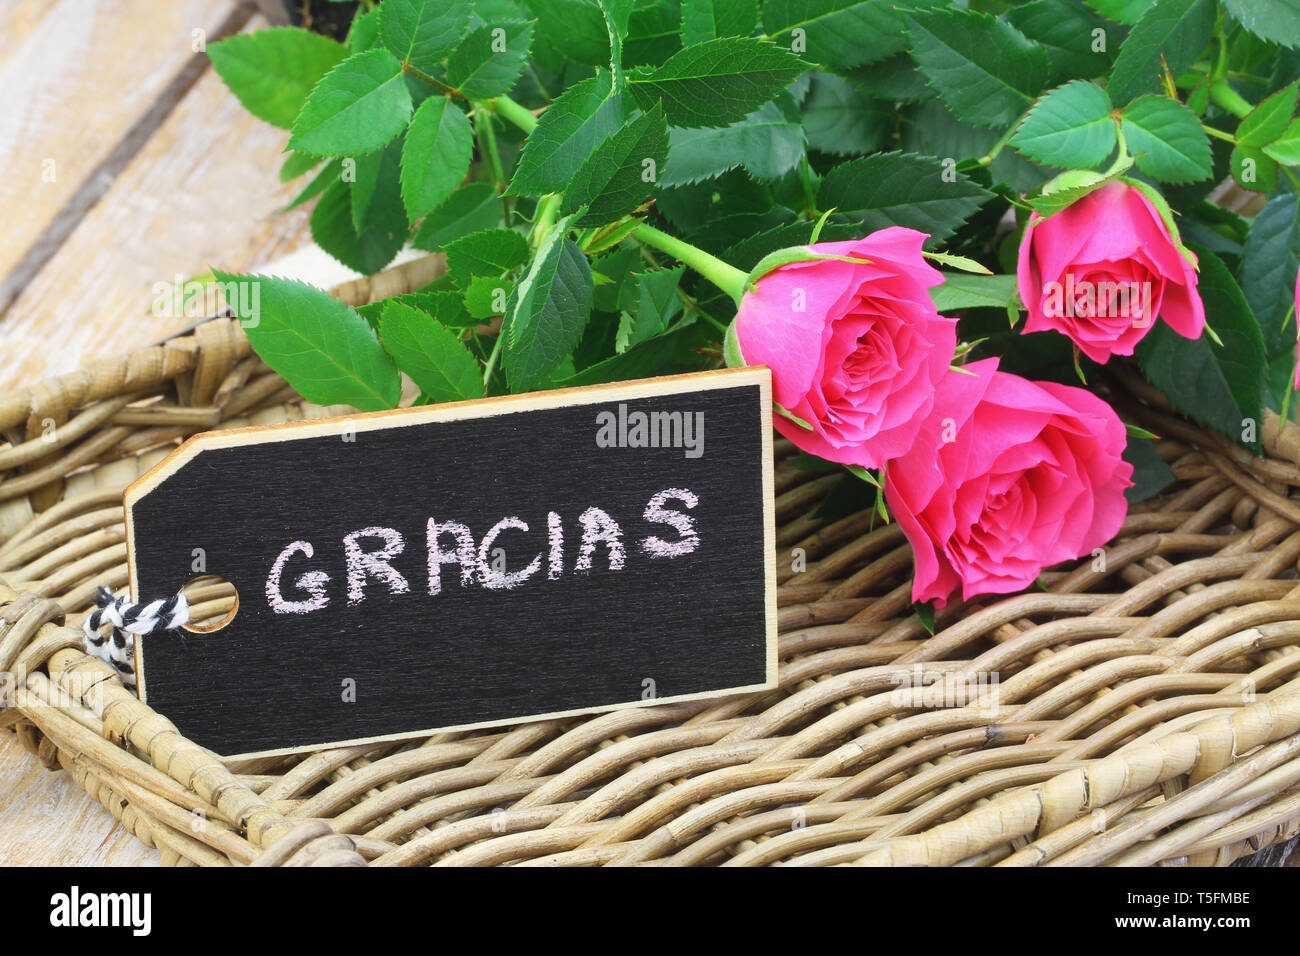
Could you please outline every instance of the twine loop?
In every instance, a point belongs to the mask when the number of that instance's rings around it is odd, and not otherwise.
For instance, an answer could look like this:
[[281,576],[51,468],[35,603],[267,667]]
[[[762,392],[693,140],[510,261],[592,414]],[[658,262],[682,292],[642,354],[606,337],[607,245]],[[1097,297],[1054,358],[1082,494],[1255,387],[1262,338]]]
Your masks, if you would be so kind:
[[[133,603],[127,593],[116,597],[109,587],[100,587],[93,599],[97,607],[83,622],[83,643],[88,654],[104,661],[114,667],[125,684],[135,684],[134,657],[135,635],[149,636],[178,629],[190,620],[189,602],[183,593],[145,603]],[[106,623],[111,627],[106,635],[100,630]]]

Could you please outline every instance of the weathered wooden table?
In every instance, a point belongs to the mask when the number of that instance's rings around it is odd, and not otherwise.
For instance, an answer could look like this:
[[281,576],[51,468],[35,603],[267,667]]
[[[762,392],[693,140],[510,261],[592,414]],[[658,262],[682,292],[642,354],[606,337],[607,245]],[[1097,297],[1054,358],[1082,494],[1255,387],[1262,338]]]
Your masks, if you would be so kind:
[[[299,186],[280,184],[277,174],[287,134],[249,116],[214,74],[203,47],[224,35],[265,25],[251,4],[217,0],[0,0],[0,224],[0,391],[77,369],[94,357],[137,349],[194,320],[151,308],[159,284],[203,273],[211,264],[236,271],[261,266],[310,243],[306,209],[277,215]],[[62,772],[49,772],[4,732],[0,742],[0,864],[157,864],[158,852],[141,844]]]

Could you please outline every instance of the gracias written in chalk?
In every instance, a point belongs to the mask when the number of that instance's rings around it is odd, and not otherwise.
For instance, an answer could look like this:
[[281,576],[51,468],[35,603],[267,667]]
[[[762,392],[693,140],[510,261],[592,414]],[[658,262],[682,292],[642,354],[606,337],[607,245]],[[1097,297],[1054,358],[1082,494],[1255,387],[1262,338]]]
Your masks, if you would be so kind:
[[[502,517],[478,540],[463,522],[428,518],[424,536],[428,595],[437,596],[444,588],[444,566],[456,565],[461,587],[480,586],[491,590],[514,589],[541,573],[544,563],[548,580],[558,580],[565,572],[565,534],[562,516],[551,510],[546,519],[547,551],[538,553],[523,569],[506,572],[489,559],[498,540],[507,531],[531,533],[530,525],[517,516]],[[412,584],[391,562],[406,551],[407,539],[398,529],[373,525],[344,535],[342,545],[346,573],[347,605],[361,604],[369,587],[383,586],[392,594],[410,593]],[[270,609],[281,614],[307,614],[328,607],[330,574],[318,568],[299,570],[302,563],[314,560],[317,551],[310,541],[296,540],[283,547],[266,578],[265,592]],[[640,518],[661,532],[642,535],[634,544],[641,553],[653,559],[672,559],[691,554],[700,546],[700,534],[689,511],[697,506],[700,498],[689,489],[673,487],[658,492],[650,498]],[[612,571],[621,571],[626,564],[628,547],[621,524],[602,508],[592,506],[578,516],[580,535],[573,572],[589,573],[600,556]],[[289,586],[286,578],[297,575]]]

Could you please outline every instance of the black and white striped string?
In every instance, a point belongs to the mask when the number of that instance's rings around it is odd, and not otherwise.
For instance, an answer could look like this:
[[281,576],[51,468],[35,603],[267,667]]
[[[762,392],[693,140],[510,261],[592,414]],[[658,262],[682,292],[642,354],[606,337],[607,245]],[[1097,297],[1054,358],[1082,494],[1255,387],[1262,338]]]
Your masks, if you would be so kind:
[[93,600],[97,607],[83,622],[83,644],[88,654],[104,661],[114,667],[125,684],[135,684],[134,659],[135,635],[149,636],[178,629],[189,621],[190,611],[188,601],[183,593],[145,603],[133,603],[127,594],[115,596],[109,587],[100,587]]

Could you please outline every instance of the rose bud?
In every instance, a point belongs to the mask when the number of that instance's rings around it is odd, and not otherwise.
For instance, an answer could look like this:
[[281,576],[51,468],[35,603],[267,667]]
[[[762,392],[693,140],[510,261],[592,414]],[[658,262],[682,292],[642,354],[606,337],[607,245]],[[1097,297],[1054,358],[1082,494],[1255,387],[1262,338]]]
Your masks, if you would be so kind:
[[1198,338],[1205,325],[1204,307],[1198,291],[1195,256],[1184,248],[1161,213],[1142,190],[1122,181],[1112,181],[1048,218],[1032,214],[1019,250],[1017,273],[1019,293],[1029,315],[1021,333],[1055,330],[1067,335],[1091,360],[1104,364],[1111,355],[1129,355],[1160,317],[1175,331],[1188,338]]

